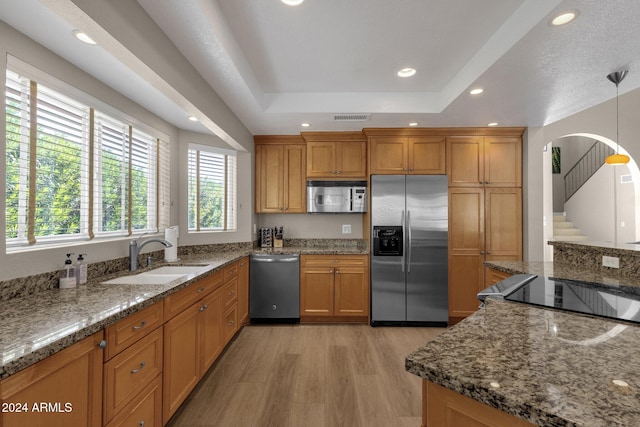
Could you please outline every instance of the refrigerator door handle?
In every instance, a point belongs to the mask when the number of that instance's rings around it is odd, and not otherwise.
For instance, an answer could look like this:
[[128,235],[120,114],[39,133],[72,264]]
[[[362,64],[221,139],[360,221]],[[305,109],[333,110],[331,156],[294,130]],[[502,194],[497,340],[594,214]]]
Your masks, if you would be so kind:
[[405,212],[403,209],[401,215],[402,237],[402,243],[403,247],[401,265],[401,272],[404,273],[405,269],[405,253],[406,243],[405,222]]
[[408,252],[407,257],[407,272],[410,272],[412,253],[411,249],[412,247],[411,223],[411,217],[410,210],[407,210],[407,226],[408,244],[406,247]]

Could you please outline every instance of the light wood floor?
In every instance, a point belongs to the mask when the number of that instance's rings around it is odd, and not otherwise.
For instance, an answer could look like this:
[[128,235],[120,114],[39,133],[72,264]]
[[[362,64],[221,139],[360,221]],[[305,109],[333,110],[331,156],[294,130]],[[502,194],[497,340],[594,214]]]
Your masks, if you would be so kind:
[[252,326],[244,328],[227,350],[202,380],[170,422],[169,427],[213,426],[290,427],[396,427],[420,427],[421,405],[421,386],[419,378],[406,372],[404,368],[404,357],[444,331],[444,328],[407,328],[371,327],[367,325],[310,325]]

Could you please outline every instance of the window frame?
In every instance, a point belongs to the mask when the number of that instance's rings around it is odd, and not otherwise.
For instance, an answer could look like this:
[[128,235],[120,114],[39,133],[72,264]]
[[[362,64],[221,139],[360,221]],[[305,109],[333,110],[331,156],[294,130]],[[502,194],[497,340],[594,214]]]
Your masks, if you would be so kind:
[[[88,109],[89,124],[87,134],[88,141],[83,138],[80,145],[83,150],[81,172],[89,183],[80,183],[80,197],[86,206],[81,204],[81,232],[77,234],[53,234],[37,236],[36,241],[29,241],[29,231],[20,238],[9,238],[5,230],[5,252],[9,253],[48,247],[117,239],[153,232],[158,232],[169,226],[170,212],[170,143],[167,135],[142,123],[129,115],[112,107],[26,63],[8,54],[5,72],[5,91],[10,72],[17,74],[21,77],[82,105]],[[101,187],[95,185],[95,179],[90,179],[102,165],[100,159],[96,159],[94,133],[96,109],[98,114],[115,118],[128,126],[129,133],[148,138],[145,142],[153,167],[148,171],[147,185],[154,185],[146,191],[146,199],[153,203],[153,212],[147,211],[146,227],[142,229],[131,229],[131,214],[128,215],[129,228],[106,233],[101,231],[101,222],[96,220],[103,215],[96,205],[96,195]],[[20,156],[18,168],[20,175],[19,185],[24,185],[28,178],[23,175],[29,173],[24,164],[30,161],[22,157],[23,151],[28,149],[31,137],[25,142],[23,137],[19,143]],[[17,226],[22,229],[28,229],[35,219],[29,220],[28,215],[21,211],[18,215]],[[5,97],[5,132],[7,132],[8,104]],[[5,178],[5,192],[8,197],[9,181]],[[29,112],[33,112],[35,103],[29,100]],[[9,154],[5,152],[4,162],[6,167]],[[28,209],[28,204],[19,208],[23,210]],[[9,209],[5,199],[5,213]],[[27,192],[26,188],[17,191]],[[32,127],[28,125],[29,133]]]

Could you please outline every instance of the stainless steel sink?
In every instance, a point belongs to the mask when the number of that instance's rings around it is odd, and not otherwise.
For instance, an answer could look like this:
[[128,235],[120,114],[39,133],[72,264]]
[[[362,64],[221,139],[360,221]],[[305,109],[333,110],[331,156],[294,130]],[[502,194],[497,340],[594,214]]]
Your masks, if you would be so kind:
[[101,283],[104,284],[152,284],[163,285],[193,273],[199,272],[206,268],[206,265],[200,265],[196,266],[164,266],[143,273],[119,277]]

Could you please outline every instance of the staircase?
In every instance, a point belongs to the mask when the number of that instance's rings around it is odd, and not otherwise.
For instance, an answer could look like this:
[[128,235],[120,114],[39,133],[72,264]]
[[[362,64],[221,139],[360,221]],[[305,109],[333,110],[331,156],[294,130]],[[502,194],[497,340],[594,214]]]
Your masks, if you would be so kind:
[[575,227],[571,221],[567,221],[564,211],[559,213],[554,213],[553,218],[553,230],[554,240],[559,241],[584,241],[589,240],[587,236],[582,235],[581,230]]

